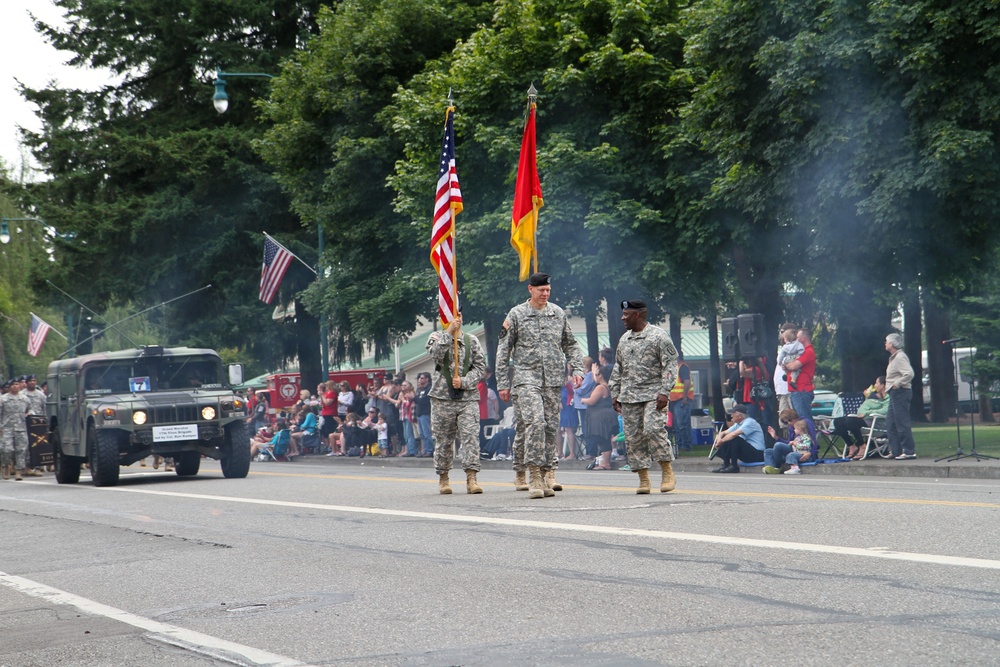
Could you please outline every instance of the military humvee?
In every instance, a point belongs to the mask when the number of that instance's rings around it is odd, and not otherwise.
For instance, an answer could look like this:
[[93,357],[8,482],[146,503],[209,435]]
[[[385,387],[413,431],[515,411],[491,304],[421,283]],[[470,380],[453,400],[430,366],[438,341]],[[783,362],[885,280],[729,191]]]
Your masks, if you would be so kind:
[[178,476],[194,476],[199,471],[201,454],[220,461],[225,478],[246,478],[250,463],[250,444],[246,429],[247,405],[229,386],[242,382],[242,366],[230,366],[228,374],[216,352],[208,349],[145,347],[135,349],[87,355],[53,362],[48,369],[47,411],[57,482],[70,485],[79,481],[82,464],[88,463],[95,486],[113,486],[118,482],[120,469],[153,454],[173,458]]

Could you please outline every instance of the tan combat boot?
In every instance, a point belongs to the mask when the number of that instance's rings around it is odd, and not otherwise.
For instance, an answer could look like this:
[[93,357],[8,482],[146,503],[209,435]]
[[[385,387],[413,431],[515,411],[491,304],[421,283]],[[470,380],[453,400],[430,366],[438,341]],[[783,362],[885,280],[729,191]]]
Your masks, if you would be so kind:
[[5,464],[2,466],[0,466],[1,469],[2,467],[2,478],[5,480],[9,480],[10,476],[10,466],[9,466]]
[[556,495],[550,484],[550,478],[551,470],[547,468],[540,468],[542,479],[543,497],[552,497]]
[[555,472],[553,469],[549,469],[546,474],[546,481],[549,487],[554,491],[560,491],[563,489],[562,485],[558,483],[555,477]]
[[164,471],[170,472],[175,470],[173,459],[169,458],[164,458]]
[[477,471],[469,469],[465,471],[467,476],[467,494],[479,494],[483,493],[483,488],[477,483]]
[[515,471],[515,491],[528,491],[529,487],[528,483],[526,479],[526,475],[525,471]]
[[664,493],[672,491],[676,488],[676,479],[672,467],[672,463],[669,461],[659,461],[662,472],[662,479],[660,488],[660,492]]
[[16,469],[14,471],[14,480],[17,481],[22,481],[22,473],[20,470]]
[[637,471],[639,478],[639,487],[636,491],[636,494],[649,494],[651,491],[651,487],[648,469],[641,469]]
[[529,499],[542,499],[545,495],[543,487],[543,478],[540,466],[528,465],[529,475]]
[[443,495],[447,495],[452,494],[452,490],[449,484],[449,472],[439,473],[439,493]]

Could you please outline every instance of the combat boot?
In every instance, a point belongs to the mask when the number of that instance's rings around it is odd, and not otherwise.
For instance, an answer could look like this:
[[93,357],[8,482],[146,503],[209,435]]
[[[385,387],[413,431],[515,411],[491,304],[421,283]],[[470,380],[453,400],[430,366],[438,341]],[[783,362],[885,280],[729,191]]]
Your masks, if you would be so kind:
[[469,469],[465,471],[467,476],[467,494],[479,494],[483,493],[483,488],[477,483],[477,471]]
[[439,473],[439,493],[443,495],[447,495],[452,494],[452,490],[449,484],[449,472]]
[[17,481],[22,481],[22,474],[20,470],[16,469],[14,471],[14,480]]
[[2,470],[2,478],[5,480],[9,480],[10,476],[10,466],[5,464],[0,467]]
[[528,483],[526,479],[526,475],[525,471],[515,471],[515,491],[528,491],[529,487]]
[[540,499],[544,497],[543,480],[541,470],[539,466],[532,465],[528,466],[529,472],[529,499]]
[[659,461],[662,472],[662,479],[660,488],[660,492],[664,493],[672,491],[676,488],[676,479],[672,467],[672,463],[669,461]]
[[547,468],[541,468],[543,495],[543,497],[552,497],[556,495],[550,484],[550,478],[551,470]]
[[546,480],[550,488],[554,491],[560,491],[563,489],[562,485],[558,483],[555,477],[555,472],[553,469],[549,469],[546,474]]
[[651,491],[651,486],[648,469],[641,469],[637,471],[639,478],[639,487],[636,492],[636,494],[649,494]]

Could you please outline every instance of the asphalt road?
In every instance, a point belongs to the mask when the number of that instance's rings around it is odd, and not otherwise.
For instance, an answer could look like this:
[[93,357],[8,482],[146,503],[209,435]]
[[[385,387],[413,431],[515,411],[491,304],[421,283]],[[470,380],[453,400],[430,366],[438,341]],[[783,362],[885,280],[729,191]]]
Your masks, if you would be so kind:
[[193,480],[132,466],[116,488],[95,488],[86,477],[76,486],[58,486],[52,478],[0,484],[0,666],[57,665],[534,665],[1000,665],[1000,485],[997,481],[841,477],[681,474],[676,493],[636,496],[634,473],[570,471],[559,474],[567,489],[551,499],[535,500],[513,490],[510,471],[487,470],[480,475],[486,493],[439,496],[432,469],[352,462],[254,463],[247,480],[225,480],[211,460]]

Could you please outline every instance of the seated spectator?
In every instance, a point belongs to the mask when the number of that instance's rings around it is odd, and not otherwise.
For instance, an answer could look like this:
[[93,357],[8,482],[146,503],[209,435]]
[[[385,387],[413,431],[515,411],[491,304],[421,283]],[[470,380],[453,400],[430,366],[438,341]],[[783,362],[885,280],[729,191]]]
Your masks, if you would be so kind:
[[[776,442],[774,448],[765,452],[765,463],[768,458],[766,453],[770,452],[772,461],[780,460],[783,455],[786,469],[784,474],[795,475],[801,473],[799,464],[813,458],[814,441],[809,437],[809,426],[811,422],[800,419],[794,422],[793,426],[795,437],[790,443]],[[783,471],[771,465],[765,465],[764,470],[765,474],[776,474]]]
[[865,442],[861,429],[867,425],[865,418],[878,415],[882,416],[886,415],[889,405],[889,399],[886,393],[885,376],[881,376],[876,379],[874,384],[865,393],[866,399],[859,408],[856,415],[840,415],[834,414],[833,423],[833,433],[841,437],[848,446],[845,456],[853,460],[861,460],[863,453]]
[[[787,456],[794,448],[790,443],[797,437],[793,425],[801,419],[794,409],[789,408],[781,412],[778,420],[787,427],[786,431],[780,434],[776,433],[773,427],[768,427],[767,432],[774,441],[773,446],[764,451],[764,472],[768,474],[777,474],[788,469],[789,465],[784,462]],[[815,461],[818,456],[818,443],[814,423],[809,420],[805,420],[807,424],[807,434],[811,441],[810,457]]]
[[514,415],[514,408],[511,406],[505,409],[503,416],[498,425],[499,427],[493,435],[487,442],[484,451],[488,458],[494,459],[509,458],[514,438],[516,434]]
[[285,458],[290,461],[293,455],[290,450],[291,438],[291,434],[286,422],[280,419],[276,421],[275,432],[269,444],[273,447],[273,451],[276,458]]
[[317,417],[318,407],[314,406],[310,407],[303,406],[300,410],[298,420],[291,434],[293,455],[297,455],[301,450],[301,444],[304,437],[318,435],[318,422]]
[[618,433],[618,425],[617,414],[614,409],[608,383],[612,373],[612,366],[603,366],[598,369],[595,364],[593,375],[597,383],[589,396],[581,401],[586,407],[585,415],[587,420],[587,432],[591,442],[597,446],[598,456],[592,469],[599,470],[611,470],[612,439]]
[[728,429],[719,433],[716,439],[716,444],[719,448],[718,452],[723,461],[723,465],[711,472],[720,473],[740,473],[738,461],[749,463],[760,462],[764,460],[765,443],[763,430],[758,422],[747,415],[749,409],[743,405],[736,405],[732,411],[732,417],[733,425]]

